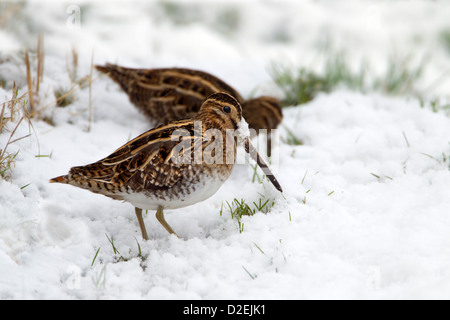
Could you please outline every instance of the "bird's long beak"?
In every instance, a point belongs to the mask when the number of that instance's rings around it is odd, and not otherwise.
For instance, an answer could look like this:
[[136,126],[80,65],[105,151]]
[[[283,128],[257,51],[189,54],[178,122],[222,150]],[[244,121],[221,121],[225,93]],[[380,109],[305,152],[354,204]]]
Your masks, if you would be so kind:
[[250,156],[253,160],[257,162],[258,166],[262,169],[263,173],[267,176],[269,180],[274,186],[278,191],[283,192],[281,186],[276,178],[270,169],[251,142],[249,138],[250,137],[245,137],[244,140],[244,144],[245,150]]

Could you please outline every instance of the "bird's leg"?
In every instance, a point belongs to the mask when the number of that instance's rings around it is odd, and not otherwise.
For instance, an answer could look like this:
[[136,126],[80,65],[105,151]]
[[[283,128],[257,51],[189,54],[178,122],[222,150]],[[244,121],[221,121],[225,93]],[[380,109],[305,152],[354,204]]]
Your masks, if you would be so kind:
[[164,217],[164,215],[163,211],[164,207],[163,206],[159,206],[156,213],[156,217],[157,219],[168,232],[177,236],[178,238],[178,236],[166,221]]
[[142,209],[138,208],[135,208],[135,212],[138,220],[142,235],[143,239],[145,240],[149,240],[149,238],[146,229],[143,219],[142,214]]

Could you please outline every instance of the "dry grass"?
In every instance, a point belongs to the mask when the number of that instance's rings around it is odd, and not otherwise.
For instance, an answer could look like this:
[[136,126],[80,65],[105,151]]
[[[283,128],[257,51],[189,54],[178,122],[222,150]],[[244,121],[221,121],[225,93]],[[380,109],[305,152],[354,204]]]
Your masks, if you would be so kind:
[[89,115],[88,132],[92,131],[91,130],[92,122],[93,111],[92,113],[92,84],[94,65],[94,51],[92,52],[90,69],[89,80]]
[[38,37],[37,53],[38,57],[37,67],[36,86],[36,92],[39,96],[40,87],[40,83],[43,81],[44,65],[44,53],[43,38],[42,34],[39,34]]
[[31,114],[34,114],[34,93],[32,84],[32,80],[30,63],[29,54],[27,49],[25,52],[25,64],[26,68],[27,82],[29,98],[29,110]]
[[26,71],[27,82],[28,92],[29,112],[31,117],[40,116],[39,103],[39,98],[40,84],[43,80],[44,68],[44,56],[43,35],[38,35],[36,56],[37,61],[36,72],[36,76],[34,79],[32,75],[32,70],[30,56],[29,52],[26,48],[24,55],[24,60]]
[[8,138],[5,144],[0,146],[0,178],[6,180],[12,180],[12,169],[15,163],[16,158],[20,151],[10,152],[8,149],[11,145],[20,140],[30,136],[30,134],[17,138],[15,138],[16,131],[24,120],[27,120],[31,126],[29,115],[26,109],[28,92],[19,97],[18,95],[18,91],[14,83],[13,93],[11,99],[3,103],[1,107],[0,118],[0,135],[7,134]]
[[[55,100],[49,103],[45,104],[40,103],[40,91],[44,73],[44,52],[43,47],[44,39],[42,35],[38,35],[37,51],[31,54],[26,49],[24,53],[24,60],[27,78],[28,102],[28,111],[30,118],[36,118],[41,119],[42,112],[46,109],[52,106],[65,107],[73,103],[75,99],[74,93],[79,89],[89,87],[89,124],[88,131],[90,131],[92,123],[92,82],[96,80],[93,76],[94,65],[93,63],[94,53],[92,53],[91,65],[91,69],[89,74],[83,77],[79,78],[78,73],[78,54],[74,47],[72,50],[71,56],[66,59],[66,69],[71,85],[69,89],[61,87],[54,89]],[[46,116],[43,120],[51,124],[54,122]],[[36,70],[34,78],[34,70]]]
[[[62,106],[67,105],[73,102],[74,91],[91,85],[92,81],[92,72],[87,76],[77,80],[78,56],[74,49],[72,53],[72,68],[68,70],[72,85],[68,91],[55,92],[55,100],[44,105],[40,100],[40,91],[44,91],[42,86],[44,71],[44,38],[40,35],[37,40],[37,49],[35,53],[28,50],[24,51],[23,61],[26,73],[26,83],[19,96],[19,90],[14,82],[12,90],[12,95],[9,100],[0,104],[0,147],[0,180],[12,181],[12,170],[16,162],[20,150],[11,146],[20,140],[30,136],[33,127],[31,119],[35,118],[40,119],[44,110],[53,105]],[[29,133],[19,137],[19,128],[24,125],[28,125]],[[90,105],[90,122],[91,120],[92,107]],[[92,94],[90,88],[90,100]],[[48,119],[43,119],[49,123]]]
[[94,62],[93,64],[94,52],[92,53],[90,70],[89,74],[83,77],[79,78],[78,73],[78,53],[75,48],[72,48],[71,55],[66,57],[66,71],[71,82],[71,86],[69,89],[60,87],[54,90],[54,94],[56,99],[56,107],[65,107],[73,103],[75,99],[74,94],[76,90],[81,89],[88,87],[89,89],[89,125],[90,126],[92,119],[92,83],[98,78],[93,78]]
[[[78,70],[78,53],[74,47],[72,47],[71,55],[72,55],[71,59],[68,59],[70,58],[66,57],[66,69],[70,79],[72,85],[77,82]],[[71,66],[68,61],[71,60]]]
[[0,0],[0,29],[5,29],[11,22],[15,20],[22,10],[25,5],[25,1],[6,1]]

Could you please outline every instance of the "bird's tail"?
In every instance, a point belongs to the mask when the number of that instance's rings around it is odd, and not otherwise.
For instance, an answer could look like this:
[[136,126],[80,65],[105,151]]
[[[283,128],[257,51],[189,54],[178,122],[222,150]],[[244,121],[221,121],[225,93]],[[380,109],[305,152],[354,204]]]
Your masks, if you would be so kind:
[[60,176],[49,180],[50,183],[59,183],[68,184],[68,176],[66,175],[62,176]]
[[121,88],[127,93],[130,87],[130,83],[133,79],[133,73],[132,69],[122,67],[112,64],[108,63],[103,66],[97,65],[95,65],[96,70],[97,70],[107,75],[115,82],[120,85]]
[[101,72],[106,74],[117,68],[115,65],[107,63],[107,64],[103,66],[99,65],[95,65],[95,69],[96,69]]

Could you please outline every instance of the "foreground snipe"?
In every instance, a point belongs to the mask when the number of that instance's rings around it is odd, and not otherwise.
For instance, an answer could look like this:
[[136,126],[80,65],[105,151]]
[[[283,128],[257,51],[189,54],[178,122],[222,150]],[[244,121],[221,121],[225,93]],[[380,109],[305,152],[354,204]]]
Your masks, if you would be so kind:
[[159,124],[193,117],[199,111],[202,104],[209,95],[219,92],[225,92],[233,96],[241,104],[243,116],[249,126],[257,134],[263,129],[267,130],[268,144],[268,151],[270,156],[271,144],[271,130],[276,129],[281,122],[283,117],[279,101],[272,97],[264,96],[253,99],[246,100],[233,88],[218,78],[208,73],[196,70],[177,68],[155,69],[133,69],[110,64],[103,66],[96,66],[97,70],[107,74],[127,93],[131,102],[151,120]]
[[163,212],[164,208],[173,209],[185,207],[207,199],[214,194],[229,177],[235,163],[236,147],[234,136],[229,135],[231,131],[236,131],[247,152],[255,159],[278,190],[282,191],[279,184],[254,149],[245,133],[245,121],[241,121],[242,113],[240,104],[232,97],[225,93],[218,93],[210,96],[203,104],[199,112],[191,119],[172,122],[146,132],[122,146],[109,156],[89,165],[71,168],[68,174],[49,180],[52,182],[68,184],[110,197],[114,199],[130,202],[134,206],[144,240],[148,238],[142,215],[142,209],[157,210],[156,217],[169,233],[176,234],[165,220]]

